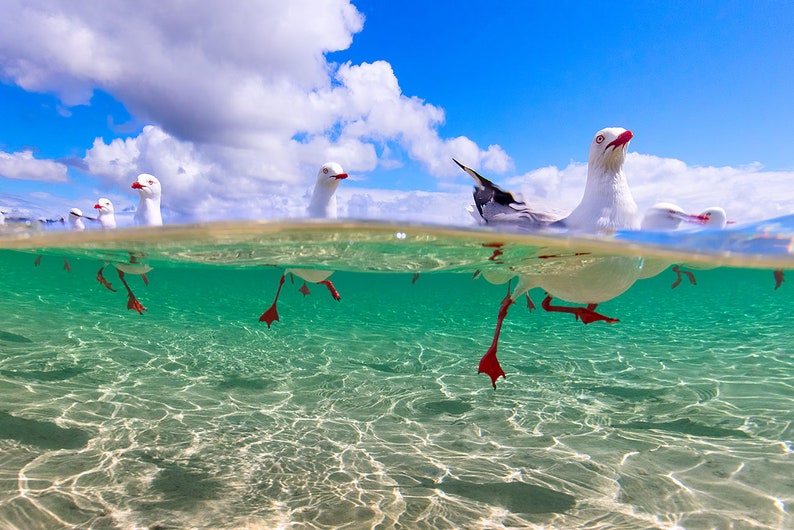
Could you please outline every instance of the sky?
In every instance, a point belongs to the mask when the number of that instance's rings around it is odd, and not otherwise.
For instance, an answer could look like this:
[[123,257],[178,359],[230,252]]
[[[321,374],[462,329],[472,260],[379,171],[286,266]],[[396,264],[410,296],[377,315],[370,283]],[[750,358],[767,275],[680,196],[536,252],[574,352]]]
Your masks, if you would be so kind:
[[615,125],[634,131],[624,171],[640,210],[666,200],[694,213],[722,205],[733,222],[748,222],[794,214],[794,3],[779,1],[649,1],[621,5],[575,1],[383,0],[198,1],[122,0],[4,0],[0,28],[0,209],[7,217],[58,218],[75,206],[90,215],[99,196],[113,200],[120,226],[131,224],[138,197],[130,185],[139,173],[154,173],[163,185],[163,215],[165,223],[303,217],[319,166],[328,161],[340,163],[350,176],[337,191],[339,217],[470,225],[471,179],[451,161],[454,157],[527,200],[566,210],[577,206],[584,188],[587,152],[595,131]]

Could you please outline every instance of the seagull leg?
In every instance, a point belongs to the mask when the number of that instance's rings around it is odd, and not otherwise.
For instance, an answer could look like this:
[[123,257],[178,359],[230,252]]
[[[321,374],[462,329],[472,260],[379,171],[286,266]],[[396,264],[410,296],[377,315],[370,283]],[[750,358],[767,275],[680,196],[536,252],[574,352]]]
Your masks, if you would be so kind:
[[419,278],[420,274],[418,273],[414,273],[412,279],[412,284],[415,284]]
[[34,262],[34,266],[39,266],[41,262],[42,258],[42,255],[38,255],[35,259]]
[[147,278],[146,274],[141,274],[142,279],[145,285],[148,286],[149,282],[148,278]]
[[478,373],[487,373],[491,379],[493,387],[495,390],[497,378],[501,377],[507,378],[500,364],[496,355],[499,337],[504,319],[506,316],[509,308],[514,302],[508,286],[508,293],[501,302],[497,318],[497,323],[492,343],[484,356],[480,360],[478,368]]
[[776,284],[774,289],[776,290],[779,289],[784,281],[784,272],[782,269],[778,269],[773,271],[773,273],[775,280]]
[[341,296],[340,295],[330,280],[323,280],[319,282],[316,283],[318,284],[325,285],[328,289],[331,295],[335,300],[339,301],[341,300]]
[[671,288],[674,289],[682,282],[682,273],[688,276],[689,281],[692,285],[696,285],[696,280],[694,275],[691,271],[682,270],[678,265],[674,265],[671,270],[677,275],[677,278],[672,285]]
[[272,323],[273,322],[279,320],[276,306],[278,298],[285,281],[285,276],[286,275],[282,274],[276,294],[273,302],[271,306],[260,316],[259,320],[260,322],[265,321],[269,329]]
[[128,293],[128,299],[127,308],[130,309],[135,310],[141,315],[146,309],[139,301],[135,296],[126,281],[124,274],[121,270],[117,269],[118,275],[120,279],[125,287]]
[[71,269],[68,259],[64,258],[64,270],[68,271],[66,272],[71,272]]
[[597,304],[589,304],[586,308],[578,307],[556,306],[551,305],[552,296],[548,294],[542,303],[543,309],[549,312],[560,312],[573,314],[577,321],[581,319],[584,324],[588,324],[597,321],[602,320],[608,323],[614,323],[620,321],[617,319],[608,317],[594,311]]
[[116,292],[116,290],[112,288],[111,283],[106,280],[103,274],[103,271],[106,265],[104,265],[98,270],[96,278],[98,282],[104,286],[109,290],[113,292]]

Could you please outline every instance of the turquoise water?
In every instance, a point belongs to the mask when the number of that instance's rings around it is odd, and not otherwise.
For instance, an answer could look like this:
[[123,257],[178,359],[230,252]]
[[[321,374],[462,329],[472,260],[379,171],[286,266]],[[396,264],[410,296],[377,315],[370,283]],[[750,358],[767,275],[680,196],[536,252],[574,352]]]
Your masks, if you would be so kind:
[[[408,226],[243,224],[77,234],[7,234],[0,247],[0,397],[0,528],[692,528],[784,528],[794,526],[794,333],[794,283],[787,279],[777,289],[773,269],[792,268],[789,225],[772,223],[718,234],[647,235],[627,234],[593,241]],[[597,307],[619,323],[578,323],[572,315],[542,311],[542,290],[530,292],[538,309],[530,312],[523,298],[509,310],[497,352],[507,377],[493,386],[476,367],[492,340],[498,307],[508,287],[473,278],[475,271],[569,260],[579,250],[589,256],[613,254],[695,262],[696,286],[686,280],[671,290],[675,275],[669,269]],[[320,284],[301,294],[302,279],[286,277],[278,307],[279,319],[270,328],[258,318],[272,302],[284,267],[333,268],[339,303]],[[125,277],[146,311],[128,310],[126,293],[111,265],[103,272],[117,292],[107,290],[95,279],[103,260],[129,261],[129,251],[152,267],[146,286],[139,275]],[[493,259],[497,239],[504,253]]]

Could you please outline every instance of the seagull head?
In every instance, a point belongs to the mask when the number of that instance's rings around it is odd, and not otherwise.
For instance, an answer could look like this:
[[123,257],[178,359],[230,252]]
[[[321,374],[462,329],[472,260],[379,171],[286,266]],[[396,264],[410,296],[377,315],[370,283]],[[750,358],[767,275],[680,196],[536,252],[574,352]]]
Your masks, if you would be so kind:
[[655,204],[646,210],[641,225],[642,230],[658,231],[675,230],[684,222],[689,223],[702,224],[702,219],[701,215],[696,215],[688,214],[680,207],[674,204],[665,202],[661,202]]
[[70,218],[79,218],[83,217],[83,215],[82,211],[78,208],[74,208],[70,209],[69,214]]
[[138,190],[142,198],[149,197],[155,197],[159,198],[161,194],[161,185],[158,179],[152,175],[144,173],[138,176],[135,182],[133,182],[131,187]]
[[621,171],[625,158],[630,140],[633,138],[633,133],[626,129],[615,127],[611,127],[600,130],[596,133],[591,144],[588,159],[588,166],[589,172],[594,172],[597,174],[613,174]]
[[703,211],[697,216],[701,224],[709,228],[720,229],[724,229],[728,223],[727,219],[727,215],[724,209],[720,207],[710,207]]
[[347,178],[348,174],[344,172],[343,168],[338,163],[332,162],[328,162],[322,166],[318,172],[316,184],[318,186],[326,187],[332,189],[336,189],[340,181]]
[[95,209],[97,209],[99,214],[114,214],[114,208],[112,203],[109,199],[105,198],[100,198],[94,206]]

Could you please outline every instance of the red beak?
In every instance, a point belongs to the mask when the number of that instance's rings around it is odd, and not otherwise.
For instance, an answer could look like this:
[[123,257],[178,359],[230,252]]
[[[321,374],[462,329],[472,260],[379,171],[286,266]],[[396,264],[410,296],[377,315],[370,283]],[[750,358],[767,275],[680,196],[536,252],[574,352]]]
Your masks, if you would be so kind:
[[340,180],[348,178],[348,174],[346,173],[343,173],[335,175],[336,180]]
[[131,188],[136,189],[141,189],[145,187],[137,181],[135,181],[134,183],[133,181]]
[[98,204],[96,204],[92,207],[96,209],[101,209],[101,206]]
[[605,149],[611,147],[615,148],[620,147],[626,144],[633,138],[633,134],[630,130],[626,130],[625,132],[620,134],[616,139],[607,145]]

